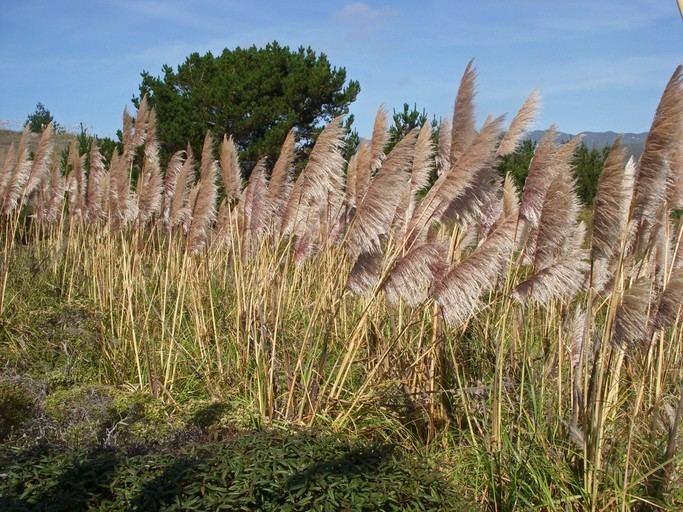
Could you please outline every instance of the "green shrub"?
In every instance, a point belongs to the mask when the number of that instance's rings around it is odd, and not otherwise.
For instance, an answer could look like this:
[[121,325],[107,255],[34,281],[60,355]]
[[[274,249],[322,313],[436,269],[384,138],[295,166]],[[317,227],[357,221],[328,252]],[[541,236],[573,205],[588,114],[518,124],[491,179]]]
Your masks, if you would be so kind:
[[0,464],[5,467],[0,483],[0,506],[4,510],[31,510],[48,503],[54,509],[65,510],[88,509],[109,510],[275,510],[281,511],[316,510],[453,510],[468,509],[457,497],[440,472],[401,449],[392,446],[361,441],[348,441],[334,436],[312,433],[257,432],[237,436],[223,444],[190,445],[173,452],[160,451],[132,454],[111,450],[61,452],[0,452]]
[[35,396],[17,379],[2,379],[0,382],[0,442],[8,437],[15,429],[19,427],[32,416],[35,405]]
[[100,446],[139,446],[166,441],[185,426],[181,415],[171,416],[163,403],[144,393],[129,393],[111,386],[99,385],[84,385],[74,388],[57,390],[47,398],[45,407],[46,415],[57,424],[58,439],[69,447],[84,448]]

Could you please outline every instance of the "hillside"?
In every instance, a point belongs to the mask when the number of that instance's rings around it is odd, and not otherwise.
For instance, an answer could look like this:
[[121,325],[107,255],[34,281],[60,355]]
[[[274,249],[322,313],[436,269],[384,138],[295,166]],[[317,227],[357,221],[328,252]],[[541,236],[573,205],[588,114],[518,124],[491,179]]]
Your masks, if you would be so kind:
[[[12,143],[18,144],[22,132],[12,130],[0,129],[0,161],[4,160],[6,153]],[[54,136],[55,150],[56,154],[60,154],[63,149],[68,146],[68,145],[75,136],[73,133],[59,133]],[[39,135],[31,132],[30,137],[30,147],[32,152],[38,144]]]
[[[618,136],[622,136],[622,142],[633,156],[637,158],[642,152],[648,132],[638,133],[619,133],[611,131],[601,132],[588,132],[581,132],[583,143],[590,148],[600,148],[612,144]],[[537,130],[529,133],[527,137],[536,143],[542,136],[545,131]],[[558,140],[563,142],[572,138],[575,135],[563,132],[558,132]]]

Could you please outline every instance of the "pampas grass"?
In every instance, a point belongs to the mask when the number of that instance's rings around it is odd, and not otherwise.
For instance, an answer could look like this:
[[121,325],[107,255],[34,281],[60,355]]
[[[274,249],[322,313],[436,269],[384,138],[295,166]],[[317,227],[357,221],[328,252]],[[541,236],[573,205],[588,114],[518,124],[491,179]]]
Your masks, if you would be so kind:
[[[641,163],[627,162],[620,142],[613,144],[600,177],[594,207],[579,205],[574,188],[573,154],[579,139],[558,145],[554,126],[538,142],[523,188],[517,190],[512,176],[498,175],[499,157],[514,151],[536,114],[539,93],[532,92],[504,133],[502,116],[490,116],[477,127],[474,114],[475,69],[470,62],[462,78],[451,123],[442,121],[435,146],[430,123],[413,130],[387,152],[387,114],[379,108],[370,141],[363,141],[348,162],[344,158],[345,127],[339,116],[321,130],[302,171],[295,175],[296,137],[290,130],[274,165],[259,159],[244,189],[237,147],[230,135],[223,135],[216,161],[213,137],[207,133],[198,167],[190,148],[172,154],[162,170],[154,111],[144,97],[134,117],[123,111],[122,150],[106,162],[95,143],[84,156],[73,142],[63,169],[50,152],[52,127],[46,130],[32,155],[27,130],[0,165],[3,250],[0,263],[1,348],[20,361],[34,331],[13,324],[35,306],[35,284],[50,289],[50,304],[88,304],[95,327],[87,358],[101,381],[147,391],[176,405],[190,396],[239,402],[257,424],[326,426],[408,444],[438,446],[458,475],[472,472],[464,488],[477,490],[472,502],[482,508],[597,509],[634,508],[640,503],[669,503],[680,508],[671,482],[680,477],[675,437],[651,420],[679,400],[678,370],[683,366],[681,309],[683,251],[680,219],[670,213],[679,205],[681,70],[677,70],[663,94]],[[80,357],[67,339],[39,351]],[[649,483],[662,467],[668,468],[657,487]]]
[[233,200],[239,197],[242,190],[242,173],[238,155],[238,151],[232,136],[228,138],[225,134],[220,147],[220,166],[223,185],[225,195],[228,200]]
[[497,149],[497,156],[504,156],[513,153],[523,138],[524,135],[534,121],[538,112],[540,104],[540,90],[534,90],[525,101],[522,105],[510,124]]
[[476,134],[474,116],[474,100],[476,84],[476,70],[473,59],[467,65],[462,77],[455,102],[451,127],[451,138],[449,164],[453,166],[463,154],[474,138]]
[[192,212],[188,235],[188,250],[196,254],[203,250],[206,245],[211,227],[216,215],[215,204],[217,195],[216,180],[217,165],[213,157],[213,138],[207,131],[203,146],[200,167],[200,177],[191,199]]
[[485,242],[463,261],[455,266],[440,280],[435,285],[432,296],[441,309],[442,314],[449,324],[457,326],[469,318],[479,306],[482,294],[492,289],[501,275],[513,249],[514,235],[517,220],[513,216],[504,222],[487,238]]
[[364,252],[377,252],[381,250],[382,238],[388,234],[397,209],[404,194],[410,192],[410,172],[412,165],[417,135],[417,131],[413,130],[404,137],[392,150],[371,183],[361,203],[357,205],[356,215],[348,231],[346,240],[349,251],[353,257]]

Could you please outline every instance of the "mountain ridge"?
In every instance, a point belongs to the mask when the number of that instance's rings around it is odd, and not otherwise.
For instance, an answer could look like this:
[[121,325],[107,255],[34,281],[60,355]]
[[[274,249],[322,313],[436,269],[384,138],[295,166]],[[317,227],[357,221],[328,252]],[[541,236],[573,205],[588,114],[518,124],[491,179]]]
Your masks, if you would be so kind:
[[[621,133],[610,131],[599,132],[589,131],[579,132],[582,137],[582,142],[590,149],[601,149],[606,146],[613,144],[617,137],[621,137],[624,145],[627,149],[634,157],[638,157],[642,153],[648,133],[649,132],[635,133],[631,132]],[[541,130],[535,130],[528,133],[526,137],[536,143],[546,131]],[[565,142],[576,135],[564,132],[558,132],[557,139],[560,142]]]

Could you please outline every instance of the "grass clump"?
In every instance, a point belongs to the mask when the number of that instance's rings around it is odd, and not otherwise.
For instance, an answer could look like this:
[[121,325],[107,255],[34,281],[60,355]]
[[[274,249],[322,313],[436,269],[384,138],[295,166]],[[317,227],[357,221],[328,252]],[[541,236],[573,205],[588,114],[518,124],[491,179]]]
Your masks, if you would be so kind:
[[27,385],[27,380],[18,376],[0,376],[0,443],[7,438],[14,432],[18,430],[29,420],[34,416],[42,390]]

